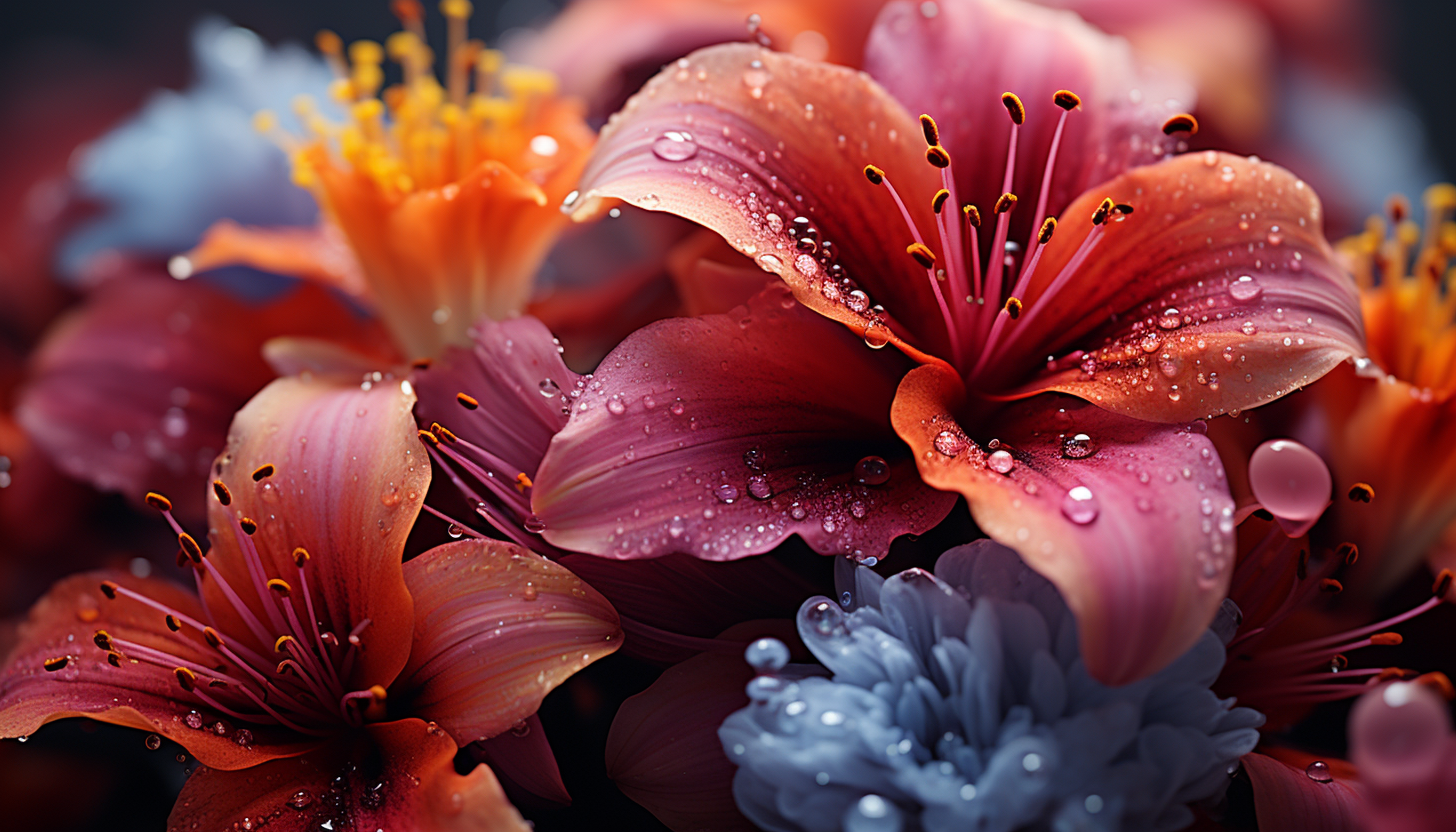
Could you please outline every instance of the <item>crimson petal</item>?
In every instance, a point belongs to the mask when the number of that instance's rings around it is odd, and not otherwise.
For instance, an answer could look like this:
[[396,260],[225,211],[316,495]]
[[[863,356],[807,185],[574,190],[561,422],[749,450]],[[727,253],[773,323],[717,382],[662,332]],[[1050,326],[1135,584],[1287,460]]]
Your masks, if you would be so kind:
[[[1253,786],[1255,810],[1260,829],[1276,829],[1291,832],[1359,832],[1365,828],[1360,819],[1362,800],[1353,783],[1353,773],[1347,765],[1340,770],[1344,776],[1321,780],[1311,779],[1306,769],[1260,753],[1249,753],[1241,760]],[[1303,763],[1315,759],[1306,755],[1288,754]]]
[[471,744],[468,749],[476,761],[489,764],[509,794],[517,794],[521,791],[555,802],[569,804],[571,799],[562,780],[558,765],[538,715],[532,715],[511,730],[490,739]]
[[189,777],[168,820],[169,832],[241,828],[246,823],[275,832],[314,832],[319,829],[348,830],[388,829],[415,832],[527,832],[530,828],[506,798],[490,769],[482,764],[464,776],[456,774],[453,762],[457,747],[440,729],[416,719],[370,725],[305,756],[275,761],[240,773],[202,768]]
[[1019,95],[1026,107],[1025,124],[1020,130],[1016,168],[1010,191],[1023,200],[1013,213],[1010,239],[1024,242],[1043,220],[1034,211],[1054,134],[1063,111],[1053,104],[1053,95],[1064,88],[1078,94],[1083,106],[1069,115],[1055,164],[1046,213],[1054,216],[1087,188],[1135,166],[1160,159],[1175,148],[1160,128],[1170,114],[1191,110],[1195,96],[1192,87],[1172,73],[1147,71],[1138,65],[1126,40],[1106,35],[1074,14],[1027,3],[984,0],[935,4],[929,15],[924,4],[901,1],[885,5],[866,44],[865,69],[913,113],[928,113],[937,120],[943,145],[951,152],[959,199],[971,202],[987,214],[1002,192],[1011,122],[1000,98],[1005,91]]
[[[868,163],[882,167],[911,202],[908,207],[919,229],[936,229],[929,198],[941,186],[938,172],[926,162],[920,126],[892,97],[862,73],[741,44],[703,49],[669,66],[638,93],[606,128],[582,179],[579,199],[566,205],[579,218],[601,211],[608,198],[619,198],[648,209],[670,212],[702,224],[785,281],[803,304],[862,333],[874,325],[870,304],[880,302],[896,320],[914,328],[913,348],[936,355],[946,355],[947,336],[926,274],[904,250],[911,238],[886,191],[867,182],[863,170]],[[826,264],[842,265],[862,293],[829,275]],[[906,331],[891,320],[897,334]]]
[[410,662],[400,677],[396,694],[408,699],[408,712],[437,722],[462,744],[495,737],[535,713],[545,695],[581,668],[617,650],[623,639],[617,615],[605,599],[565,568],[517,546],[490,540],[471,540],[439,546],[405,564],[405,578],[415,602],[416,617]]
[[[994,348],[986,383],[994,389],[1023,384],[1028,367],[1040,368],[1035,380],[1014,390],[1018,396],[1045,389],[1072,393],[1108,409],[1145,419],[1177,422],[1253,407],[1309,384],[1347,358],[1365,354],[1358,293],[1321,234],[1322,210],[1314,192],[1285,169],[1252,159],[1207,151],[1140,168],[1095,188],[1069,206],[1030,283],[1021,320],[1009,323],[1007,339]],[[1134,206],[1133,214],[1117,216],[1096,230],[1088,220],[1104,197]],[[1058,287],[1055,283],[1089,233],[1102,234],[1091,254]]]
[[895,353],[873,353],[844,329],[798,305],[782,286],[772,286],[734,314],[659,322],[637,332],[605,359],[541,464],[531,502],[548,542],[565,549],[626,559],[680,552],[711,560],[730,560],[764,552],[796,533],[818,552],[881,555],[897,535],[927,531],[948,513],[955,499],[922,485],[888,423],[889,405],[908,361]]
[[1056,585],[1078,619],[1082,654],[1091,674],[1107,685],[1123,684],[1153,673],[1183,653],[1203,635],[1226,593],[1234,553],[1233,508],[1221,464],[1201,424],[1166,425],[1130,419],[1067,397],[1045,395],[1011,405],[981,422],[956,423],[966,393],[957,376],[937,365],[914,369],[901,384],[891,415],[899,435],[914,449],[923,479],[931,485],[965,495],[977,524],[993,539],[1016,550],[1026,562]]

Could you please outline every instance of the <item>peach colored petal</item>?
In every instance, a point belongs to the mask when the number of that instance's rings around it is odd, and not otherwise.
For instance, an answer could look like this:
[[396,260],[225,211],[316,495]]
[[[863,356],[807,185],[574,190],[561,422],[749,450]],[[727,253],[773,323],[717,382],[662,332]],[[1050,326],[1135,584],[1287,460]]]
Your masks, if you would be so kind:
[[197,246],[169,265],[175,276],[187,277],[194,273],[230,265],[246,265],[264,271],[311,280],[366,301],[371,300],[371,295],[352,250],[337,229],[325,223],[312,228],[283,227],[265,228],[243,226],[230,220],[222,220],[212,226]]

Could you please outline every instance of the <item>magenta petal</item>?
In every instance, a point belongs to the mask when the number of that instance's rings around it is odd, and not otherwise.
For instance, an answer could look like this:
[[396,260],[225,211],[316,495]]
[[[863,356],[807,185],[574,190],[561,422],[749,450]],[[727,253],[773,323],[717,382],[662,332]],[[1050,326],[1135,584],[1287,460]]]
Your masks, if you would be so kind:
[[1359,819],[1362,800],[1354,787],[1340,779],[1332,779],[1323,782],[1311,779],[1305,771],[1274,758],[1253,752],[1241,758],[1253,786],[1255,808],[1260,829],[1294,832],[1359,832],[1364,828]]
[[1201,424],[1169,425],[1134,420],[1065,396],[1041,395],[1005,408],[981,424],[955,421],[964,388],[949,370],[926,364],[905,377],[892,412],[897,431],[916,450],[922,476],[930,485],[964,494],[977,524],[993,539],[1016,550],[1029,565],[1054,583],[1078,619],[1082,654],[1092,676],[1107,684],[1120,684],[1144,677],[1181,655],[1203,635],[1226,593],[1234,551],[1233,505],[1222,465]]
[[271,304],[253,306],[199,282],[139,273],[113,278],[94,292],[83,305],[53,329],[31,362],[31,380],[17,409],[19,419],[36,442],[67,473],[103,490],[118,491],[137,501],[149,490],[167,492],[184,516],[202,518],[205,477],[214,457],[222,450],[231,415],[275,375],[260,353],[265,340],[283,334],[312,334],[347,340],[365,331],[366,325],[326,292],[310,287]]
[[1193,88],[1175,76],[1141,70],[1125,40],[1104,34],[1075,15],[1026,3],[977,0],[936,4],[934,16],[923,14],[923,3],[899,1],[884,7],[866,45],[865,69],[913,114],[926,113],[938,120],[942,144],[951,152],[959,200],[975,203],[986,213],[1002,192],[1011,123],[1000,96],[1007,91],[1017,94],[1028,109],[1018,142],[1016,171],[1010,191],[1023,200],[1012,214],[1012,240],[1024,241],[1043,219],[1034,212],[1053,136],[1062,110],[1053,104],[1053,95],[1064,88],[1081,96],[1082,107],[1068,115],[1045,213],[1055,216],[1082,191],[1131,167],[1156,160],[1175,149],[1160,128],[1167,116],[1193,108]]
[[509,793],[518,790],[558,803],[570,803],[571,799],[562,780],[555,756],[548,742],[538,716],[533,714],[515,728],[493,738],[472,744],[469,749],[475,760],[488,764]]
[[[545,525],[544,539],[560,548],[626,559],[680,552],[711,560],[730,560],[767,551],[796,533],[818,552],[882,556],[895,536],[926,531],[948,513],[955,499],[924,486],[888,422],[890,402],[909,361],[890,351],[874,353],[845,329],[796,304],[784,287],[774,285],[735,313],[660,322],[638,331],[607,357],[573,410],[570,423],[553,441],[536,480],[531,506]],[[858,483],[855,470],[863,459],[867,467]]]
[[1366,792],[1366,826],[1373,832],[1433,832],[1448,827],[1456,813],[1456,737],[1452,733],[1448,704],[1430,688],[1420,683],[1394,682],[1363,695],[1351,712],[1349,728],[1352,761],[1358,765]]
[[[483,318],[475,324],[475,343],[471,349],[448,347],[442,357],[415,373],[414,380],[418,401],[415,412],[422,423],[440,422],[462,438],[489,451],[516,470],[504,472],[508,479],[521,471],[533,476],[552,436],[566,424],[565,395],[575,389],[579,376],[565,366],[555,339],[541,322],[529,316],[498,322]],[[463,408],[456,396],[463,392],[481,404],[475,411]]]

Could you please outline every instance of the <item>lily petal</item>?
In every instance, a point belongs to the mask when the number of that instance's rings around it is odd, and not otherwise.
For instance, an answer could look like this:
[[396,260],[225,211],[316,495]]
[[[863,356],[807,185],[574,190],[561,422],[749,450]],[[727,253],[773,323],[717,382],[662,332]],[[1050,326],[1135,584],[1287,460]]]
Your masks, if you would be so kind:
[[1081,97],[1080,110],[1070,113],[1054,167],[1046,214],[1055,216],[1086,188],[1136,166],[1167,156],[1175,147],[1160,129],[1168,116],[1193,109],[1194,89],[1175,73],[1140,68],[1126,40],[1105,34],[1071,12],[1010,0],[981,0],[936,4],[934,15],[925,15],[922,4],[897,0],[883,8],[866,44],[865,69],[911,112],[931,114],[938,123],[942,145],[951,153],[959,199],[988,212],[1002,193],[1011,123],[1000,96],[1009,91],[1020,97],[1027,108],[1010,192],[1024,200],[1012,215],[1010,240],[1026,241],[1043,222],[1034,210],[1061,111],[1052,97],[1065,88]]
[[[163,614],[123,595],[108,600],[99,588],[108,579],[194,618],[205,617],[196,596],[168,582],[116,572],[97,572],[74,575],[57,583],[32,609],[0,674],[0,737],[27,737],[43,724],[62,718],[80,716],[157,733],[177,742],[206,765],[226,769],[253,766],[273,758],[303,754],[319,742],[293,732],[268,726],[248,725],[253,741],[243,744],[212,729],[220,719],[231,722],[230,718],[199,707],[196,698],[186,694],[168,671],[133,661],[127,649],[118,648],[119,667],[108,664],[109,653],[92,642],[97,631],[105,631],[113,639],[168,653],[180,661],[211,667],[215,657],[195,640],[167,628]],[[65,657],[64,666],[52,672],[43,668],[46,662]]]
[[[946,516],[955,500],[922,485],[886,420],[896,383],[909,364],[901,355],[873,353],[844,329],[798,305],[782,286],[772,286],[733,314],[661,322],[640,330],[607,357],[573,410],[570,423],[554,439],[538,473],[532,503],[549,543],[570,550],[627,559],[681,552],[711,560],[730,560],[764,552],[796,533],[819,553],[882,554],[895,536],[926,531]],[[874,469],[868,480],[855,481],[860,460]]]
[[[294,552],[303,547],[309,557],[304,569],[321,624],[341,640],[368,620],[348,683],[356,690],[390,683],[404,666],[408,655],[414,608],[402,574],[403,547],[430,481],[430,462],[420,445],[411,412],[415,399],[410,383],[388,379],[367,383],[323,377],[292,377],[274,381],[237,413],[214,472],[232,497],[227,507],[215,497],[209,500],[211,563],[231,586],[256,590],[242,593],[261,621],[269,620],[262,599],[271,593],[262,585],[265,579],[297,580],[299,573]],[[250,634],[214,580],[203,581],[204,598],[221,630],[242,638]],[[250,568],[243,541],[256,546],[263,575]],[[242,517],[257,522],[256,532],[248,537],[238,527]],[[274,645],[254,645],[267,656]]]
[[1011,405],[980,424],[957,425],[956,418],[965,390],[954,373],[932,364],[914,369],[901,384],[891,415],[898,433],[912,448],[926,483],[965,495],[977,524],[993,539],[1016,550],[1030,566],[1056,584],[1078,620],[1082,654],[1092,675],[1107,685],[1121,684],[1149,675],[1183,653],[1203,635],[1225,595],[1234,554],[1233,507],[1220,462],[1201,425],[1163,425],[1129,419],[1068,397],[1041,396]]
[[371,300],[369,289],[354,255],[340,231],[325,222],[311,227],[284,226],[272,228],[244,226],[229,220],[221,220],[209,228],[199,244],[184,255],[185,263],[179,260],[174,268],[185,268],[189,274],[230,265],[246,265],[263,271],[309,279],[367,301]]
[[[551,439],[568,421],[563,411],[567,391],[576,390],[580,377],[565,366],[552,333],[539,321],[529,316],[498,322],[483,318],[476,323],[472,348],[451,347],[426,368],[416,372],[413,377],[419,400],[416,409],[421,424],[440,423],[470,443],[485,449],[515,470],[496,472],[510,478],[520,471],[534,477]],[[482,404],[474,411],[464,410],[456,396],[463,392]]]
[[[1008,323],[1006,339],[991,347],[989,385],[994,390],[1020,384],[1028,367],[1044,367],[1035,380],[1014,390],[1017,396],[1045,390],[1066,391],[1113,411],[1156,421],[1184,421],[1260,405],[1314,381],[1346,358],[1365,353],[1358,293],[1321,234],[1321,205],[1312,190],[1286,170],[1263,162],[1206,150],[1140,168],[1092,189],[1069,206],[1031,281],[1020,320]],[[1135,208],[1094,229],[1089,219],[1105,197]],[[1102,237],[1079,267],[1072,260],[1090,232]],[[1068,265],[1074,266],[1068,279],[1057,281]]]
[[659,820],[677,832],[708,830],[715,832],[745,832],[756,828],[738,811],[732,792],[734,766],[727,758],[716,733],[726,716],[749,703],[744,687],[754,674],[740,654],[732,656],[705,652],[667,670],[648,689],[627,699],[619,709],[607,737],[606,772],[626,795],[652,812]]
[[306,756],[277,761],[239,773],[202,768],[189,777],[168,820],[170,832],[189,832],[196,829],[229,829],[249,818],[270,830],[302,832],[324,829],[396,829],[423,832],[526,832],[530,827],[506,798],[490,769],[482,764],[463,777],[454,771],[455,744],[437,728],[415,719],[366,726],[365,730],[349,734]]
[[606,600],[565,568],[519,547],[495,541],[471,540],[439,546],[405,564],[405,577],[417,609],[411,658],[398,687],[410,701],[409,712],[435,721],[462,744],[495,737],[535,713],[546,694],[581,668],[615,651],[623,642],[617,614]]
[[1251,752],[1241,760],[1253,786],[1255,810],[1260,829],[1277,829],[1292,832],[1357,832],[1365,828],[1360,821],[1360,813],[1363,802],[1354,785],[1354,773],[1346,763],[1341,770],[1343,775],[1322,782],[1312,779],[1303,768],[1273,757]]
[[167,491],[184,517],[202,518],[204,485],[209,466],[222,447],[231,415],[275,375],[259,352],[268,339],[285,334],[325,336],[343,342],[362,342],[378,332],[322,289],[306,288],[264,306],[253,306],[205,284],[133,270],[107,281],[51,332],[31,362],[32,381],[23,393],[16,414],[31,436],[71,476],[138,501],[147,490]]
[[[920,126],[894,99],[864,74],[739,43],[703,49],[668,67],[645,86],[605,130],[581,181],[579,199],[566,205],[578,219],[601,211],[607,198],[619,198],[649,210],[666,211],[693,220],[714,231],[765,270],[780,275],[802,303],[862,334],[875,323],[870,304],[882,303],[896,319],[914,323],[917,350],[944,355],[948,339],[926,273],[904,251],[911,238],[885,189],[868,184],[863,171],[868,163],[882,167],[911,201],[907,206],[919,229],[936,228],[928,198],[940,187],[940,176],[925,160]],[[793,220],[801,215],[816,232],[815,253],[800,250]],[[826,271],[826,263],[843,264],[861,294]],[[837,250],[837,262],[825,254],[825,241]],[[891,320],[888,325],[899,335],[904,332]]]
[[572,800],[562,780],[558,765],[538,715],[533,714],[515,728],[490,739],[471,744],[467,749],[474,759],[490,766],[509,794],[523,792],[555,802],[569,804]]

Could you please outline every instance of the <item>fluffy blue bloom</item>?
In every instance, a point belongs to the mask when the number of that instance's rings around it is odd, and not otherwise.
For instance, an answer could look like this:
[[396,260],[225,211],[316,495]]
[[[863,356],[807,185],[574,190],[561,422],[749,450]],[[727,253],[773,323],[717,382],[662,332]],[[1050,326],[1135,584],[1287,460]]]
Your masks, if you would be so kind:
[[[1224,663],[1224,645],[1212,630],[1169,667],[1148,679],[1113,689],[1090,678],[1079,655],[1076,621],[1051,583],[1025,567],[1013,551],[985,540],[943,554],[933,574],[915,568],[884,580],[862,567],[849,577],[856,587],[837,602],[813,597],[798,612],[798,628],[803,641],[833,675],[829,678],[803,671],[760,676],[749,685],[751,705],[729,716],[718,732],[726,753],[737,766],[734,795],[746,817],[768,830],[1056,830],[1170,830],[1192,822],[1187,803],[1219,797],[1238,758],[1256,745],[1262,714],[1217,698],[1209,689]],[[749,655],[761,672],[782,666],[760,644]]]
[[108,248],[168,256],[194,246],[211,223],[224,218],[257,225],[308,224],[318,215],[312,196],[293,184],[285,152],[253,128],[253,115],[262,108],[276,111],[285,130],[303,132],[290,110],[295,96],[310,95],[325,112],[331,75],[325,63],[296,44],[270,48],[254,33],[212,17],[196,25],[191,39],[197,79],[185,93],[167,90],[156,92],[139,113],[95,142],[79,156],[74,171],[78,192],[104,206],[102,215],[78,228],[58,249],[58,266],[63,274],[75,277],[91,256]]

